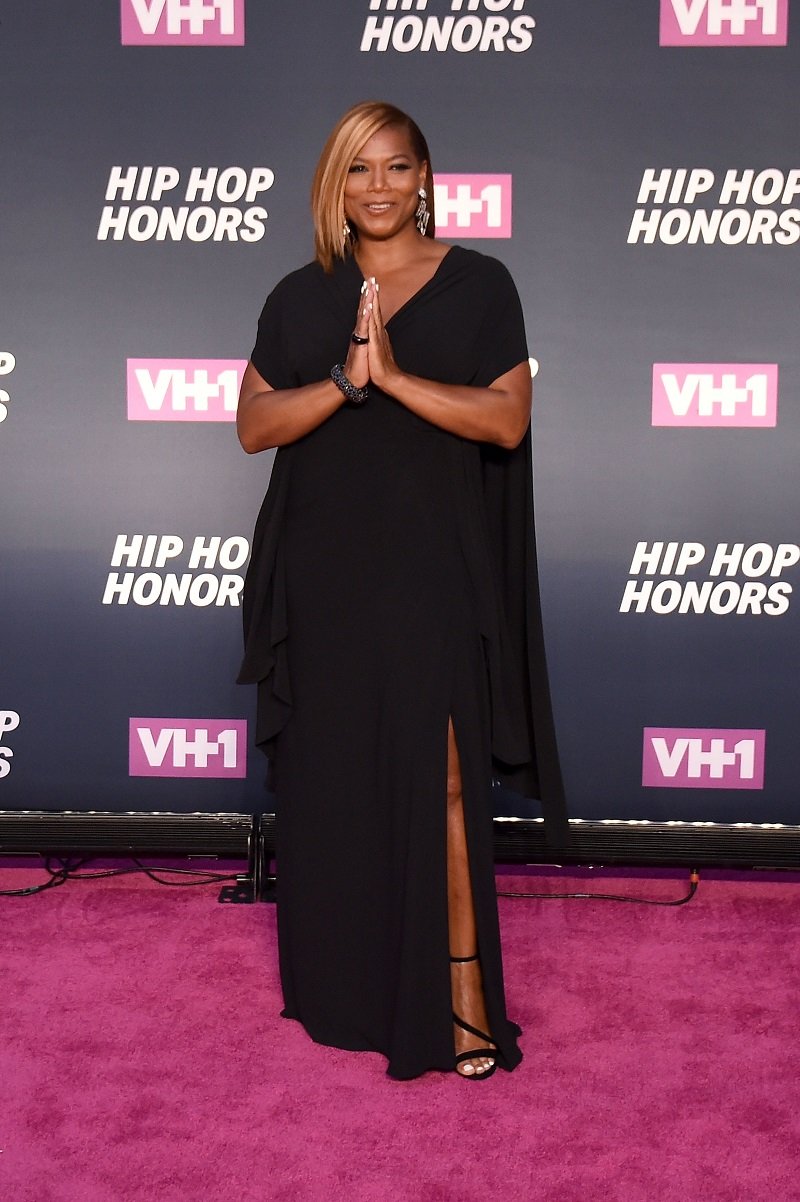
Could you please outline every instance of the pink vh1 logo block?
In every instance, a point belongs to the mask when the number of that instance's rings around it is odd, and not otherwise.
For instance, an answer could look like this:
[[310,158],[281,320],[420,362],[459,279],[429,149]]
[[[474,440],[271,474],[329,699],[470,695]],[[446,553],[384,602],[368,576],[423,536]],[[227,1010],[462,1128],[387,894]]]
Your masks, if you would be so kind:
[[129,775],[140,777],[175,777],[244,778],[246,774],[247,740],[247,720],[220,719],[130,718],[129,727]]
[[648,787],[719,789],[762,789],[764,780],[765,730],[697,728],[645,728],[643,734],[643,758],[642,785]]
[[788,0],[660,0],[660,46],[786,46],[788,38]]
[[508,174],[436,174],[434,183],[436,234],[440,237],[467,238],[510,238],[512,234],[512,176]]
[[774,364],[721,364],[657,363],[653,365],[652,390],[652,426],[733,427],[776,427],[777,417],[778,366]]
[[129,359],[127,363],[127,408],[129,421],[154,421],[233,422],[236,418],[239,391],[246,364],[245,360]]
[[121,41],[123,45],[244,46],[245,0],[121,0]]

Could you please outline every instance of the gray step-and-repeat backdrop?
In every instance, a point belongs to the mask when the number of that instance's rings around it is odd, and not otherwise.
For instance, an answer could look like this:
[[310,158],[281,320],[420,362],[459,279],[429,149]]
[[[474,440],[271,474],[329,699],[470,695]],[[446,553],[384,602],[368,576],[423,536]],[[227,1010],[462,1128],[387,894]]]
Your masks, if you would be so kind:
[[323,141],[339,114],[358,99],[388,98],[418,119],[432,147],[440,235],[501,258],[515,275],[525,307],[535,383],[534,469],[543,605],[557,727],[572,816],[590,818],[797,823],[798,525],[798,242],[800,238],[799,73],[791,0],[245,0],[82,0],[42,5],[5,4],[0,41],[3,105],[0,369],[0,545],[3,599],[0,692],[0,809],[246,812],[265,808],[263,756],[251,749],[253,691],[234,685],[240,653],[240,594],[254,518],[269,477],[271,455],[245,457],[233,432],[237,389],[264,297],[281,276],[311,258],[309,183]]

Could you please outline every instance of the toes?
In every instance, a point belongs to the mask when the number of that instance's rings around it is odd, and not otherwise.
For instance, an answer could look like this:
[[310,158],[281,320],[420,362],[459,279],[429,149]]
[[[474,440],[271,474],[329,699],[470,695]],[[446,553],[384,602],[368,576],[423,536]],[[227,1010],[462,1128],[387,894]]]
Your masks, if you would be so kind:
[[463,1062],[458,1067],[458,1072],[462,1075],[466,1076],[481,1075],[493,1067],[495,1062],[493,1058],[482,1057]]

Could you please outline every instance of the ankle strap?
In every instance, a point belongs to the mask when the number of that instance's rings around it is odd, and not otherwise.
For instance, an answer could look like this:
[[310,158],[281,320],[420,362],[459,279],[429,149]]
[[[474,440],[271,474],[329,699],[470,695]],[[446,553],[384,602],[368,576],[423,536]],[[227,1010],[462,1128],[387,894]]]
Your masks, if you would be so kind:
[[473,955],[464,957],[450,956],[450,963],[465,963],[475,961],[479,959],[478,953]]

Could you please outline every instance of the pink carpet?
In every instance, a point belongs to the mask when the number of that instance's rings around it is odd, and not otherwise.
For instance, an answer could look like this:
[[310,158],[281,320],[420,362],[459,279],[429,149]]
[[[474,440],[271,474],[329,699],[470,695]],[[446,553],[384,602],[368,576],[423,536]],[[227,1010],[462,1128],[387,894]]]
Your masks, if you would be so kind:
[[[479,1084],[441,1073],[403,1084],[385,1077],[383,1058],[314,1046],[297,1024],[280,1019],[273,907],[218,905],[217,888],[171,889],[131,876],[70,884],[28,899],[0,898],[0,1199],[4,1202],[284,1202],[484,1202],[686,1202],[788,1202],[800,1198],[800,1043],[798,1033],[800,889],[795,882],[702,881],[696,899],[683,908],[662,909],[604,902],[501,900],[510,1014],[524,1026],[522,1068]],[[680,896],[684,884],[674,880],[580,880],[502,876],[501,888],[612,891],[668,897]],[[34,870],[0,868],[0,889],[43,878]]]

